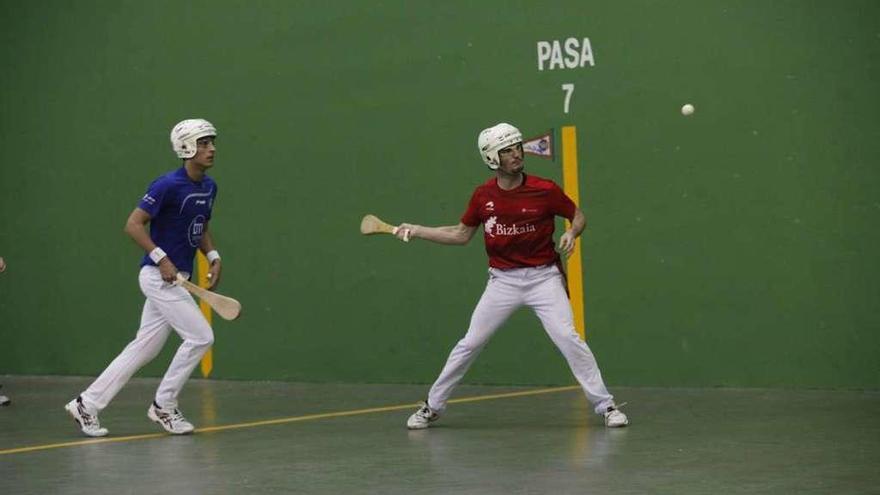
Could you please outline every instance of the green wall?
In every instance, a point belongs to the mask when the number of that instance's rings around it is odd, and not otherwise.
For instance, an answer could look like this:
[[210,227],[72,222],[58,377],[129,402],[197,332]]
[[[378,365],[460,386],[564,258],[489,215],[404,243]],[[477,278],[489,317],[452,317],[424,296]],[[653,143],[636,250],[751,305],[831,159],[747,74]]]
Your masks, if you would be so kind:
[[[211,228],[224,259],[222,291],[242,300],[245,315],[237,322],[216,321],[215,378],[430,383],[462,333],[484,285],[486,263],[481,238],[462,248],[361,236],[356,228],[363,213],[432,225],[456,223],[475,185],[489,176],[474,148],[477,131],[502,120],[531,135],[568,125],[577,126],[581,200],[590,224],[583,240],[588,339],[610,384],[682,386],[880,387],[880,317],[874,305],[880,300],[880,173],[876,170],[880,147],[880,4],[873,1],[757,1],[357,2],[229,1],[204,2],[58,1],[0,3],[0,252],[10,267],[0,278],[0,373],[96,375],[135,334],[143,301],[136,280],[139,249],[121,232],[124,221],[152,178],[178,165],[167,142],[171,125],[185,117],[206,117],[220,129],[215,177],[221,187]],[[467,377],[471,383],[570,384],[569,371],[532,314],[522,310],[496,337]],[[538,71],[537,42],[589,37],[595,66]],[[560,163],[532,158],[526,170],[561,181]],[[160,375],[171,356],[172,345],[143,374]],[[562,84],[576,85],[566,114]],[[688,101],[698,110],[687,119],[677,109]]]

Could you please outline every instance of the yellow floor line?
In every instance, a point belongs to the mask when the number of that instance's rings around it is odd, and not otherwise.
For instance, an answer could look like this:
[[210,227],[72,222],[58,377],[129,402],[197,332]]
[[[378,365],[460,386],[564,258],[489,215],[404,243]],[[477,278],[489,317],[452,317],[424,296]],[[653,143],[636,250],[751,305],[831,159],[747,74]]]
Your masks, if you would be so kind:
[[17,448],[4,450],[0,450],[0,455],[22,453],[68,447],[80,446],[107,443],[111,443],[145,439],[160,438],[168,435],[163,433],[156,433],[154,434],[146,434],[120,437],[104,438],[98,438],[60,443]]
[[[332,418],[360,415],[409,409],[415,406],[414,404],[400,405],[316,414],[250,422],[199,428],[195,429],[195,433],[209,433],[239,429]],[[5,455],[79,446],[161,438],[169,435],[165,433],[153,433],[120,437],[98,438],[84,440],[0,450],[0,455]],[[515,392],[469,397],[450,400],[449,403],[462,403],[537,395],[575,390],[580,386],[565,386]]]

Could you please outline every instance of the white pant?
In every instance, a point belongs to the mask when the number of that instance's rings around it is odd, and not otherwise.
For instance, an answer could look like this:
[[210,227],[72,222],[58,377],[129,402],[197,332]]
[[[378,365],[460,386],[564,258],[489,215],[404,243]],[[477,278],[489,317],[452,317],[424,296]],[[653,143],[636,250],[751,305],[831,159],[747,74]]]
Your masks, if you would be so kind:
[[428,398],[429,407],[439,412],[443,411],[450,396],[480,352],[497,330],[517,308],[523,305],[529,306],[536,313],[548,335],[566,359],[574,375],[597,413],[602,415],[613,402],[613,398],[606,388],[594,356],[587,345],[575,330],[572,310],[565,290],[563,278],[555,264],[541,267],[504,270],[489,268],[490,277],[485,290],[472,315],[469,330],[453,349],[440,375],[430,390]]
[[158,355],[173,327],[183,341],[173,359],[156,392],[155,401],[162,408],[176,408],[178,395],[195,367],[213,343],[213,331],[191,296],[184,288],[164,282],[157,267],[145,266],[140,271],[139,282],[141,290],[146,297],[141,319],[141,325],[135,337],[81,396],[87,409],[94,413],[104,409],[120,390],[138,370]]

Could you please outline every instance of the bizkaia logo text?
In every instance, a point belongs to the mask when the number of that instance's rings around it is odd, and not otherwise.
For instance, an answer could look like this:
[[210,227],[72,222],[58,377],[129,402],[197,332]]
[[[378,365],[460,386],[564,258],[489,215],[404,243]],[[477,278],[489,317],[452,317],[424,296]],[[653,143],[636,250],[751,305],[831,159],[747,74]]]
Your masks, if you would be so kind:
[[487,235],[491,237],[519,235],[536,231],[536,227],[532,224],[524,224],[520,225],[516,224],[511,225],[499,224],[495,215],[487,219],[484,224],[484,228]]

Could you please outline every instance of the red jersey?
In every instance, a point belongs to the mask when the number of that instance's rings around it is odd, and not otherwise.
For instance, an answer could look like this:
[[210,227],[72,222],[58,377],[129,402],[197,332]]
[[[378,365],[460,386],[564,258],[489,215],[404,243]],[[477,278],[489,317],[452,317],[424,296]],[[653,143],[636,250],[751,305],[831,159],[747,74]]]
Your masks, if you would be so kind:
[[483,224],[485,245],[491,267],[503,269],[540,266],[556,262],[558,255],[554,248],[553,234],[555,227],[555,216],[560,215],[572,221],[577,207],[553,181],[525,174],[523,183],[515,189],[507,191],[500,189],[497,184],[497,178],[492,178],[477,187],[471,198],[467,209],[460,219],[463,224],[472,227]]

